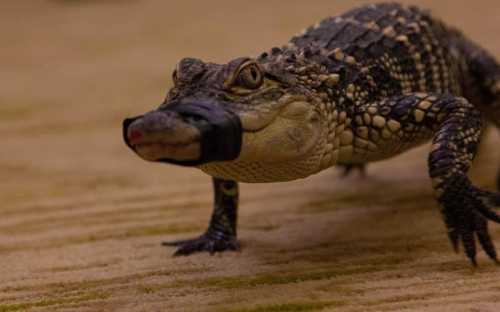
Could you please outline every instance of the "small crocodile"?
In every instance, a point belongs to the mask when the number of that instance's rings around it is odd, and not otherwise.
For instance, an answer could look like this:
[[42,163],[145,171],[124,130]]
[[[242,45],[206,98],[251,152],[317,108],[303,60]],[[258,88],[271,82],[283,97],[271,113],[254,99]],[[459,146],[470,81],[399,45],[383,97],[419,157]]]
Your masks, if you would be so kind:
[[273,48],[253,58],[241,57],[224,64],[214,64],[194,58],[183,58],[173,72],[173,85],[163,103],[155,110],[123,121],[123,134],[126,144],[144,160],[196,167],[212,176],[215,196],[214,210],[207,231],[195,239],[163,243],[178,246],[176,255],[187,255],[199,251],[218,252],[238,249],[237,232],[238,182],[278,182],[304,178],[332,166],[343,166],[348,170],[394,156],[429,141],[433,143],[428,158],[429,173],[449,238],[456,252],[461,242],[468,258],[476,266],[476,247],[477,241],[491,259],[498,263],[497,254],[488,230],[488,220],[500,223],[500,217],[493,209],[500,204],[500,193],[484,190],[474,185],[467,174],[477,150],[486,120],[500,127],[500,66],[493,57],[457,30],[432,17],[427,11],[394,3],[384,3],[359,7],[339,16],[327,18],[294,37],[285,46]]

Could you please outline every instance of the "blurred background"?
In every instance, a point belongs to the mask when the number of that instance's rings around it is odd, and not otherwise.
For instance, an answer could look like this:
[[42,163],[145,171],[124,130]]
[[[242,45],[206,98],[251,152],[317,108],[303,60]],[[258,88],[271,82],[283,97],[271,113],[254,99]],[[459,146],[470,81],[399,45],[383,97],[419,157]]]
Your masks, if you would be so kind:
[[[472,275],[464,256],[452,254],[430,187],[426,166],[426,146],[396,159],[370,165],[366,181],[355,176],[342,180],[334,169],[302,181],[269,185],[242,185],[240,233],[244,250],[240,253],[214,256],[198,255],[187,258],[170,258],[172,250],[160,246],[161,240],[193,236],[203,232],[211,212],[211,178],[196,170],[144,162],[127,149],[121,139],[121,120],[159,106],[171,84],[171,72],[178,60],[190,56],[213,62],[225,62],[238,56],[250,56],[287,42],[290,37],[327,16],[335,15],[368,1],[234,1],[30,0],[0,2],[0,132],[2,136],[0,169],[0,311],[40,310],[235,311],[287,311],[401,309],[452,311],[477,307],[490,311],[498,300],[498,272],[481,256],[484,267]],[[403,1],[431,9],[434,15],[457,27],[496,56],[500,56],[500,1],[449,1]],[[496,133],[492,132],[472,176],[480,184],[491,188],[499,160]],[[498,239],[498,226],[491,229]],[[411,293],[403,285],[413,284]]]

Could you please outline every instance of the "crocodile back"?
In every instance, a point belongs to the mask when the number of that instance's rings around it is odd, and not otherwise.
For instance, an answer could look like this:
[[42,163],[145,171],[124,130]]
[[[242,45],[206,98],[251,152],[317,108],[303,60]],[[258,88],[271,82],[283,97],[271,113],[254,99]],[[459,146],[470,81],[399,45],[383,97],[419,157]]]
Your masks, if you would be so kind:
[[377,89],[382,92],[381,96],[419,92],[451,93],[457,95],[462,95],[462,78],[460,69],[461,51],[451,49],[452,38],[451,34],[456,32],[450,30],[439,21],[430,16],[427,12],[415,7],[407,7],[394,3],[364,6],[350,11],[340,16],[328,18],[307,29],[301,34],[292,38],[289,45],[294,48],[303,49],[309,46],[321,49],[332,57],[345,59],[349,57],[357,66],[377,83]]

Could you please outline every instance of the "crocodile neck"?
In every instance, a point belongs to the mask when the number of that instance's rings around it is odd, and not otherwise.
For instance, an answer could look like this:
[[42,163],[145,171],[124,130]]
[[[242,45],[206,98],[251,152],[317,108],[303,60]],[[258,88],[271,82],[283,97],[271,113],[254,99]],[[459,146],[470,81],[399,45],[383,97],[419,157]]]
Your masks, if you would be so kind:
[[299,48],[293,45],[280,48],[274,48],[267,52],[262,54],[259,58],[272,75],[284,82],[295,79],[296,88],[301,88],[300,92],[309,96],[319,112],[324,117],[325,125],[324,139],[327,145],[322,154],[318,171],[339,164],[351,163],[357,161],[352,158],[353,150],[352,142],[355,131],[354,117],[362,114],[366,104],[388,95],[390,89],[382,85],[388,81],[383,68],[378,63],[367,65],[344,52],[342,49],[327,50],[313,46]]

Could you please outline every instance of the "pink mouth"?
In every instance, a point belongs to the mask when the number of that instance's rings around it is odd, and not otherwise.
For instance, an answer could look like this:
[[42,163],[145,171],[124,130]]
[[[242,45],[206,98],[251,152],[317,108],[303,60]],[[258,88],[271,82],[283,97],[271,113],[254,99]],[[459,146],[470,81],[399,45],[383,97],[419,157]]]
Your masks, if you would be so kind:
[[136,150],[141,157],[147,160],[156,161],[162,158],[169,157],[173,157],[177,159],[185,160],[189,160],[199,156],[199,152],[200,146],[199,141],[194,141],[187,143],[177,143],[175,144],[159,142],[153,142],[134,144],[133,145]]

